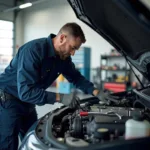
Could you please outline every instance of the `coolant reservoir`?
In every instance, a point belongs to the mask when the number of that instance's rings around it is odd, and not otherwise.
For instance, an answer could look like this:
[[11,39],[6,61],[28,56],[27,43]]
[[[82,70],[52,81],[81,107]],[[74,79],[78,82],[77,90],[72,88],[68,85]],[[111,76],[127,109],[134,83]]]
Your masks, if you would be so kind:
[[67,137],[66,140],[66,144],[67,144],[74,147],[84,147],[89,145],[90,144],[82,139],[71,137]]
[[138,116],[134,116],[133,119],[130,119],[126,121],[125,126],[125,139],[132,139],[146,137],[150,136],[150,124],[147,120],[143,120],[142,118]]

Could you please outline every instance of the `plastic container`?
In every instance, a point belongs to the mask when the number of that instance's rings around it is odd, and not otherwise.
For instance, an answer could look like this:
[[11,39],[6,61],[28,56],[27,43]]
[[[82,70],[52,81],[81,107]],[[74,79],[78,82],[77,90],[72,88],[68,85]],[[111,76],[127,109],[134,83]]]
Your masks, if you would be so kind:
[[133,119],[130,119],[126,121],[125,126],[125,139],[128,139],[126,140],[130,139],[141,138],[150,136],[150,123],[146,120],[141,119],[143,118],[137,117],[133,117]]

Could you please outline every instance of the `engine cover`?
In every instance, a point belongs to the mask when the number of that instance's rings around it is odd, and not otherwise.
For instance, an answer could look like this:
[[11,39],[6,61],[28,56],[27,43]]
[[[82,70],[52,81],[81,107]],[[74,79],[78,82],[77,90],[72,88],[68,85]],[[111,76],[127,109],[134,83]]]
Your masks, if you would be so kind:
[[145,111],[143,109],[137,108],[132,108],[118,107],[104,106],[96,105],[94,105],[90,107],[92,109],[89,111],[95,112],[99,112],[108,114],[109,112],[113,112],[119,114],[121,116],[133,116],[135,114],[140,115]]
[[125,130],[125,122],[131,117],[123,116],[122,119],[117,118],[119,117],[105,116],[94,116],[94,118],[92,122],[88,122],[86,128],[87,126],[87,134],[90,135],[96,132],[98,131],[96,130],[103,129],[108,129],[109,133],[115,134],[116,131],[120,136],[123,135],[123,134]]
[[[142,115],[142,113],[144,110],[136,108],[131,108],[115,107],[105,106],[93,105],[95,106],[91,106],[91,112],[99,112],[104,114],[108,114],[108,115],[107,116],[99,115],[95,115],[91,117],[93,117],[92,121],[87,122],[86,126],[87,134],[90,135],[94,134],[100,129],[106,129],[108,130],[111,135],[111,133],[113,134],[117,133],[120,137],[121,136],[124,134],[125,130],[125,122],[129,119],[135,114]],[[109,114],[113,114],[114,114],[114,116],[110,115]]]

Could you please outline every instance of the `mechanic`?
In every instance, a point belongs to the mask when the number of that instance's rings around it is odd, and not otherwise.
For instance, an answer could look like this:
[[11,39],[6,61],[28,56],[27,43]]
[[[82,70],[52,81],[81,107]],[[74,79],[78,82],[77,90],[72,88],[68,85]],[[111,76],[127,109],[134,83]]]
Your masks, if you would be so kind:
[[37,39],[30,41],[19,48],[18,52],[12,60],[9,65],[5,70],[0,76],[0,150],[17,150],[18,144],[18,134],[22,140],[27,131],[34,122],[37,121],[37,114],[35,109],[35,105],[53,104],[57,101],[74,108],[77,103],[76,100],[69,101],[65,101],[63,94],[56,93],[45,91],[61,73],[63,74],[66,79],[84,92],[96,96],[100,99],[104,99],[107,95],[95,88],[92,83],[87,80],[76,70],[71,58],[80,47],[82,43],[85,43],[85,37],[83,32],[81,28],[78,24],[74,23],[66,23],[60,30],[57,35],[51,34],[46,38]]

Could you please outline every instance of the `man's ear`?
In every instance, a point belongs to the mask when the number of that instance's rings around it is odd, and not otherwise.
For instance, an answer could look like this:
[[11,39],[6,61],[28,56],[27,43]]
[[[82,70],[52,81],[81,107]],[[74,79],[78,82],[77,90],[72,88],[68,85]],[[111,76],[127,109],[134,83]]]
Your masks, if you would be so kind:
[[61,34],[60,37],[60,43],[64,43],[62,42],[66,39],[66,35],[65,34]]

